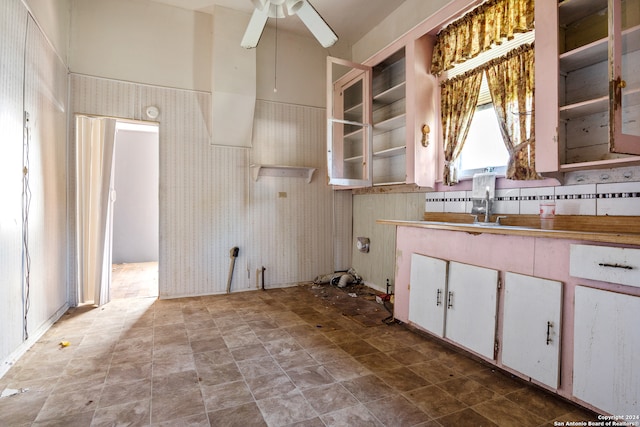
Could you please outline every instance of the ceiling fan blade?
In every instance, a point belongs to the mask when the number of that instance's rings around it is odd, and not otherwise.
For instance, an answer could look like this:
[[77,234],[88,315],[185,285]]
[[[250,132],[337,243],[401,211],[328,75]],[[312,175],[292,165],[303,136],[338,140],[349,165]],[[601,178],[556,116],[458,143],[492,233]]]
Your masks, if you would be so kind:
[[298,8],[296,13],[324,48],[328,48],[337,42],[338,38],[334,32],[309,2],[305,0],[299,8]]
[[269,16],[268,8],[266,7],[261,10],[256,8],[253,13],[242,40],[241,42],[241,46],[248,49],[256,47],[260,39]]

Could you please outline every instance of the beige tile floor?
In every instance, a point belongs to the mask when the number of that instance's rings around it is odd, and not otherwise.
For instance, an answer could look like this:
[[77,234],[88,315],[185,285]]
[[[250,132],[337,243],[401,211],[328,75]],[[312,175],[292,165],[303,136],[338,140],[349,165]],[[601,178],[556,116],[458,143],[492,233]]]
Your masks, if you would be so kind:
[[112,267],[112,282],[110,288],[110,295],[111,299],[146,297],[158,296],[158,262],[145,262],[143,263],[130,263],[114,264]]
[[[594,419],[594,415],[396,324],[387,325],[381,321],[389,313],[363,295],[353,299],[337,288],[308,286],[216,296],[165,300],[147,297],[116,299],[102,307],[85,306],[69,310],[0,380],[0,388],[26,389],[23,393],[0,399],[0,426],[347,426],[551,426],[554,420],[565,421]],[[58,345],[62,340],[72,343],[64,349]]]

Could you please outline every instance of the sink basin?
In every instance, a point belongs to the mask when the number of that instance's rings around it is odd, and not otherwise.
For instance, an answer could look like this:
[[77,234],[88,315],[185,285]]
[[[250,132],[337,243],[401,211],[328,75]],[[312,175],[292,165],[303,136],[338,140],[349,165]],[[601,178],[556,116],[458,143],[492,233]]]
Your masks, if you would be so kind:
[[483,228],[494,228],[515,229],[531,229],[535,227],[531,227],[516,225],[507,225],[495,222],[477,222],[473,223],[463,224],[464,225],[469,225],[474,227]]
[[425,221],[434,224],[439,224],[447,226],[467,226],[481,228],[492,228],[515,229],[532,229],[537,227],[532,227],[521,225],[507,225],[495,222],[461,222],[455,221],[451,222],[447,221]]

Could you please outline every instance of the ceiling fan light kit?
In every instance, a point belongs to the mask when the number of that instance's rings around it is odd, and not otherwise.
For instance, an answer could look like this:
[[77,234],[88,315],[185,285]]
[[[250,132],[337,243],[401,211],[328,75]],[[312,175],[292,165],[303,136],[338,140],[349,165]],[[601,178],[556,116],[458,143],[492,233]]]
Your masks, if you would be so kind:
[[256,48],[267,22],[268,18],[285,18],[285,8],[287,16],[297,15],[321,44],[325,49],[336,43],[338,37],[310,3],[306,0],[251,0],[255,8],[241,43],[241,46],[245,48]]

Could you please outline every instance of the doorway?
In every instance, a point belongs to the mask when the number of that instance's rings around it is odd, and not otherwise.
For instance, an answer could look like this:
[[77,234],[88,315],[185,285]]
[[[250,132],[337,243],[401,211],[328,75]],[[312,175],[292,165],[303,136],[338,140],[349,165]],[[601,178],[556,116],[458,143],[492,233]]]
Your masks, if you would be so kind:
[[156,123],[125,121],[117,120],[116,129],[112,183],[114,204],[112,250],[112,278],[110,286],[111,299],[143,297],[158,297],[159,225],[159,127]]

